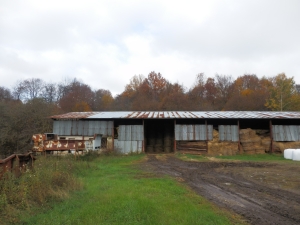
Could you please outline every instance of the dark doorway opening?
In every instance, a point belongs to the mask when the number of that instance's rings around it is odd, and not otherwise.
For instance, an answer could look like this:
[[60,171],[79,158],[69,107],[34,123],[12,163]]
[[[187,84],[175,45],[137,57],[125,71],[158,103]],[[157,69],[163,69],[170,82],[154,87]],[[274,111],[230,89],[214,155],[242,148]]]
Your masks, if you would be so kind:
[[145,152],[148,153],[169,153],[174,152],[174,121],[172,120],[145,120],[145,126],[144,124],[145,132]]

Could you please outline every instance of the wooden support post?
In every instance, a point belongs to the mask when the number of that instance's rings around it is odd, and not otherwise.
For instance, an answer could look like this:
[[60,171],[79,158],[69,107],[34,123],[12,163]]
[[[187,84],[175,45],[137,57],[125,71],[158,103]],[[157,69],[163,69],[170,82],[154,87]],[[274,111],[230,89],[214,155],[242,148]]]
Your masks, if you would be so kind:
[[241,153],[241,149],[240,136],[240,122],[238,119],[237,123],[238,129],[238,149],[239,153]]
[[207,120],[205,120],[206,132],[206,151],[208,154],[208,129]]
[[114,124],[114,120],[111,122],[113,122],[112,131],[112,149],[110,150],[114,151],[114,135],[115,137],[114,132],[114,128],[115,130]]
[[269,121],[270,129],[270,153],[273,153],[273,133],[272,120]]
[[142,148],[142,152],[145,153],[145,122],[143,118],[143,135]]
[[176,128],[176,119],[174,119],[174,153],[176,153],[176,132],[175,134]]

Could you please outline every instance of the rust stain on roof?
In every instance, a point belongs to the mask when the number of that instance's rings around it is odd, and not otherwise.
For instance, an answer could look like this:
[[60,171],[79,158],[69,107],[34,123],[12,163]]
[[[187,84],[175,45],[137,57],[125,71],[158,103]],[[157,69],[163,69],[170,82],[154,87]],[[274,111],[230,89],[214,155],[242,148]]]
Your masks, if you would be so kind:
[[163,119],[167,118],[182,119],[193,119],[191,118],[199,119],[197,118],[206,119],[262,119],[300,119],[300,112],[276,112],[254,111],[164,111],[134,111],[130,112],[117,111],[113,112],[72,112],[64,114],[51,116],[52,119],[65,120],[91,119],[147,119]]

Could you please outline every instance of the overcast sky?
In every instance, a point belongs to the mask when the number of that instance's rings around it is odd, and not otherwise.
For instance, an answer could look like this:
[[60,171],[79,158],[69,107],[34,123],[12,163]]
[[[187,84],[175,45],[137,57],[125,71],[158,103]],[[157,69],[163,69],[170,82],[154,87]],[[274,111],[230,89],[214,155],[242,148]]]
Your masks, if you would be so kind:
[[121,93],[134,75],[142,74],[146,76],[152,71],[159,72],[171,82],[178,82],[188,88],[193,85],[197,73],[204,72],[207,77],[212,77],[216,74],[231,75],[235,78],[246,73],[255,74],[259,77],[276,75],[283,72],[289,77],[294,77],[296,83],[300,84],[300,0],[216,0],[198,1],[130,0],[123,1],[101,0],[0,0],[0,86],[11,88],[20,80],[31,78],[41,78],[47,82],[56,82],[75,77],[95,89],[109,89],[114,95]]

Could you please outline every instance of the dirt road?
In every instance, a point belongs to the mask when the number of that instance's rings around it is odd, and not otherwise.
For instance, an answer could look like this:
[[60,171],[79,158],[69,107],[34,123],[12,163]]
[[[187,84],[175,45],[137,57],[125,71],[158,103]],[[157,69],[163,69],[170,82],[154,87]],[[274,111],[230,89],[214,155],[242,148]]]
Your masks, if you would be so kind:
[[169,156],[148,155],[147,160],[143,166],[145,169],[150,170],[158,174],[166,174],[174,177],[178,180],[187,184],[196,192],[219,206],[232,211],[244,217],[247,222],[251,224],[273,224],[287,225],[292,224],[300,224],[300,164],[281,164],[270,163],[248,162],[215,161],[201,162],[182,161],[173,156]]

